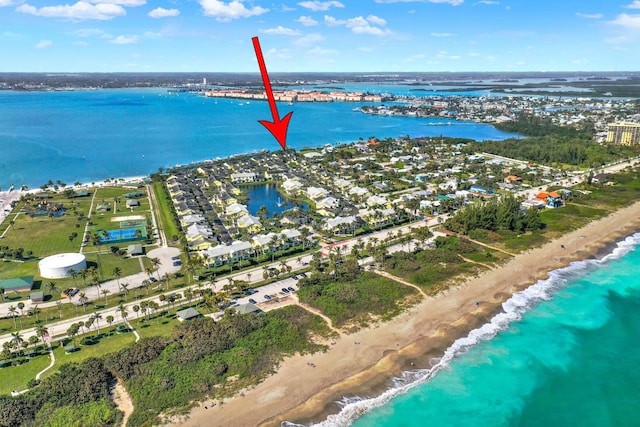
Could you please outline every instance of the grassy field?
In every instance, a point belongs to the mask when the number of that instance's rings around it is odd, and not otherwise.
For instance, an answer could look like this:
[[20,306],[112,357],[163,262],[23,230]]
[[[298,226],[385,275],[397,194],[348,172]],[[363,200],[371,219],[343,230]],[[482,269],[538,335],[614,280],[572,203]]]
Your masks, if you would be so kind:
[[40,355],[19,366],[11,366],[0,369],[0,394],[9,394],[14,390],[25,390],[30,380],[35,379],[36,374],[46,368],[50,363],[50,359],[47,352],[47,354]]
[[466,262],[459,254],[476,262],[491,264],[499,261],[504,257],[493,254],[494,252],[472,243],[465,239],[453,237],[443,240],[442,246],[432,250],[427,250],[409,254],[402,253],[394,254],[385,262],[385,269],[391,273],[421,287],[430,295],[434,295],[447,288],[449,280],[459,275],[476,273],[480,268],[485,269],[477,264]]
[[178,236],[178,227],[173,218],[171,205],[173,207],[171,200],[169,199],[161,182],[154,182],[152,187],[159,205],[156,219],[160,222],[159,227],[164,230],[165,234],[168,239],[173,239],[173,236]]

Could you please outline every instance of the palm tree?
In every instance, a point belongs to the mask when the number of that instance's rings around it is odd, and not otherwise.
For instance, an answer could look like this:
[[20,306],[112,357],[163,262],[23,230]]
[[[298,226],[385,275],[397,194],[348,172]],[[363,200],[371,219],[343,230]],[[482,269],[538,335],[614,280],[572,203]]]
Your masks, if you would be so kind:
[[138,314],[140,309],[140,305],[136,305],[138,304],[132,306],[134,307],[132,307],[133,311],[136,313],[136,317],[137,319],[139,315]]
[[[84,268],[80,270],[79,275],[82,277],[85,288],[86,286],[86,279],[89,275],[89,273],[88,269]],[[74,279],[75,281],[75,278]]]
[[19,347],[24,341],[24,340],[20,332],[21,331],[11,332],[11,339],[10,341],[17,347]]
[[309,229],[306,227],[304,227],[300,229],[301,237],[303,248],[303,250],[307,248],[306,247],[308,241],[308,237],[309,237],[311,233]]
[[52,281],[51,281],[47,283],[47,287],[51,296],[53,296],[53,293],[56,289],[56,284]]
[[[150,261],[154,269],[158,270],[162,263],[159,258],[155,257],[154,258],[150,258]],[[158,280],[160,280],[160,277],[159,272],[157,272],[158,276]]]
[[79,301],[82,305],[83,306],[83,310],[86,314],[86,303],[88,302],[88,298],[87,298],[85,293],[83,292],[82,291],[79,295]]
[[34,315],[36,319],[36,323],[39,323],[39,315],[41,312],[40,308],[39,310],[37,303],[34,307],[29,310],[28,314],[30,315]]
[[269,247],[272,254],[272,262],[274,261],[276,249],[279,241],[279,238],[277,234],[275,234],[270,238],[269,243]]
[[10,306],[8,310],[10,315],[12,315],[14,322],[14,329],[18,329],[17,328],[16,320],[17,310],[15,306]]
[[80,329],[80,324],[76,323],[74,323],[69,327],[67,331],[67,335],[72,338],[75,346],[76,344],[76,337]]
[[263,279],[266,281],[269,277],[269,273],[268,266],[264,265],[266,266],[261,267],[263,268]]
[[5,288],[4,287],[0,287],[0,297],[2,301],[3,303],[4,301]]
[[40,325],[36,327],[36,334],[44,343],[45,339],[45,335],[46,337],[48,334],[48,329],[45,327],[41,325]]
[[126,307],[122,304],[120,304],[117,310],[121,316],[121,317],[126,323],[126,318],[128,314],[126,310]]
[[111,292],[110,291],[109,289],[104,289],[100,292],[104,295],[105,301],[105,306],[108,305],[108,299],[107,295]]
[[23,312],[25,305],[23,302],[19,302],[17,305],[17,306],[21,313],[21,316],[25,315],[24,314]]
[[140,310],[145,318],[148,320],[147,311],[148,313],[149,307],[149,301],[145,301],[147,300],[140,302]]
[[96,277],[94,277],[92,281],[92,285],[96,287],[97,291],[97,298],[95,299],[99,299],[100,296],[101,284],[98,278]]
[[[114,320],[114,316],[111,315],[107,315],[105,319],[109,326],[109,328],[110,328],[115,319]],[[112,331],[108,332],[111,333],[111,332]]]
[[95,321],[96,325],[96,331],[97,331],[96,335],[97,337],[100,333],[100,327],[99,322],[102,318],[102,316],[100,313],[96,312],[97,313],[94,313],[92,317],[93,321]]
[[56,301],[56,305],[59,311],[59,314],[60,318],[63,318],[62,302],[60,301]]
[[145,279],[141,282],[141,286],[139,286],[143,288],[146,290],[146,294],[148,297],[149,293],[149,287],[151,283],[150,281]]
[[116,266],[113,270],[113,274],[116,278],[118,286],[119,287],[120,287],[120,283],[119,280],[122,274],[122,272],[121,268]]
[[127,297],[129,292],[128,286],[130,285],[126,283],[124,283],[120,285],[120,288],[123,294],[124,294],[125,302],[127,301]]

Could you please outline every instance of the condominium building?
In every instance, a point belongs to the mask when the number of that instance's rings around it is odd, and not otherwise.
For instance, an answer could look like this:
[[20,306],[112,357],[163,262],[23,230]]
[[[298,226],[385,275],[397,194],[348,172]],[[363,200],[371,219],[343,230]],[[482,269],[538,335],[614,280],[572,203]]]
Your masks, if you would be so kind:
[[607,143],[612,143],[624,145],[633,145],[640,144],[640,123],[624,122],[614,123],[608,125]]

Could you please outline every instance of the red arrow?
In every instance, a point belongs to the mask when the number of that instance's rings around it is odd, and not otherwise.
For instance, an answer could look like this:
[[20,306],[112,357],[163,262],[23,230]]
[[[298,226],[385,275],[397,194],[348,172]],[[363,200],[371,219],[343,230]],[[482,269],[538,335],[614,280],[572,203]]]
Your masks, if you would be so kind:
[[262,120],[258,120],[276,139],[284,150],[286,150],[286,141],[288,125],[293,112],[290,112],[280,120],[267,71],[259,42],[258,37],[253,37],[252,39],[262,78],[273,119],[273,122]]

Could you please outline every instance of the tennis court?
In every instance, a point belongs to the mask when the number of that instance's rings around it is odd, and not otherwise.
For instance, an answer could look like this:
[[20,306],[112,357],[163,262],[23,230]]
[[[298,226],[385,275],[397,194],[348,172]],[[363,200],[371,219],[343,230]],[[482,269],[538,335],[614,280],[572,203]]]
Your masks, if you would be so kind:
[[104,232],[101,231],[98,233],[101,237],[101,244],[115,243],[122,242],[142,240],[146,239],[146,232],[145,228],[126,228],[128,229],[123,229],[107,230],[107,235],[105,236]]

